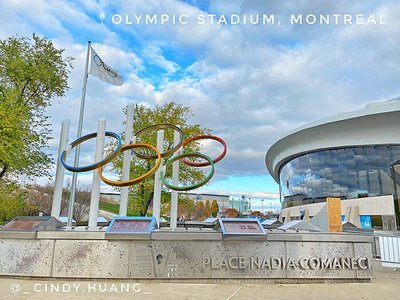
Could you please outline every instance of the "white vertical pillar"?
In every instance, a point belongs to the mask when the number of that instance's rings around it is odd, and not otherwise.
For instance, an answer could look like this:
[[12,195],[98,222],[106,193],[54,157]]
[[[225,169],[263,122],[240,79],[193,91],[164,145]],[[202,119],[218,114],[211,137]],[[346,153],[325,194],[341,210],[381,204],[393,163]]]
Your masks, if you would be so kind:
[[[127,105],[127,117],[126,121],[125,140],[125,145],[128,145],[131,141],[133,137],[133,123],[134,107],[134,103]],[[122,179],[124,181],[129,180],[130,174],[131,155],[131,151],[125,151],[123,156]],[[119,213],[120,216],[126,216],[127,214],[128,199],[129,187],[121,187],[121,195]]]
[[63,165],[61,164],[60,157],[63,151],[67,149],[69,136],[70,120],[64,120],[62,123],[58,153],[56,166],[55,187],[53,197],[53,201],[52,205],[51,216],[58,218],[60,215],[62,196],[63,185],[65,169]]
[[[101,181],[96,169],[93,172],[92,188],[89,215],[89,225],[88,223],[90,229],[97,229],[97,220],[99,208],[100,189]],[[99,161],[103,159],[105,139],[106,119],[104,118],[98,121],[98,125],[97,134],[96,144],[95,161]]]
[[[170,222],[170,229],[175,230],[177,226],[177,221],[178,199],[178,191],[173,190],[171,193],[171,201]],[[179,161],[175,161],[174,163],[173,161],[172,178],[172,184],[176,186],[179,182]],[[180,136],[179,132],[175,131],[174,132],[174,147],[175,147],[179,144],[180,140]],[[181,148],[179,148],[177,156],[181,152]]]
[[[156,219],[157,225],[159,227],[160,220],[161,200],[161,184],[160,175],[162,168],[163,162],[161,162],[161,166],[155,173],[154,193],[153,200],[153,215]],[[157,133],[157,149],[161,152],[163,152],[164,138],[164,130],[159,130]]]

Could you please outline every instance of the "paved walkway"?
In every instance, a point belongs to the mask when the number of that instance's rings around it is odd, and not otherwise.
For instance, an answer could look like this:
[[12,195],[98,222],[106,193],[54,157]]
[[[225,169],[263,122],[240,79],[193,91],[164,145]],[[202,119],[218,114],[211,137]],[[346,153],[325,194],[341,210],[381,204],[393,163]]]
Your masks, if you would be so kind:
[[323,300],[352,300],[356,299],[391,300],[400,299],[400,270],[395,271],[389,268],[382,268],[379,263],[374,263],[376,279],[370,283],[336,283],[314,284],[291,284],[229,283],[172,283],[164,282],[160,283],[152,282],[116,281],[104,280],[95,281],[69,280],[19,279],[0,277],[0,299],[48,299],[54,300],[69,299],[170,299],[178,300],[185,299],[244,299],[251,300],[255,299],[288,300],[314,299]]

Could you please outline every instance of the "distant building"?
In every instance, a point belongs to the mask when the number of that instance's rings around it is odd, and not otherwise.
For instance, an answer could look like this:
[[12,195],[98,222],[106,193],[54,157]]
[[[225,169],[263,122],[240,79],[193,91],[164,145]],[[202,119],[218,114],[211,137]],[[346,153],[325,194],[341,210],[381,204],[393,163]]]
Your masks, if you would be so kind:
[[243,213],[247,212],[251,210],[251,203],[249,198],[242,197],[237,199],[233,198],[231,199],[229,203],[229,208],[232,208],[237,210],[238,212]]
[[230,206],[230,198],[228,195],[208,194],[185,193],[184,193],[179,193],[179,195],[183,197],[186,196],[192,200],[196,202],[201,201],[205,203],[208,199],[209,200],[211,205],[213,200],[216,200],[218,204],[219,211],[222,212],[225,208],[229,208]]

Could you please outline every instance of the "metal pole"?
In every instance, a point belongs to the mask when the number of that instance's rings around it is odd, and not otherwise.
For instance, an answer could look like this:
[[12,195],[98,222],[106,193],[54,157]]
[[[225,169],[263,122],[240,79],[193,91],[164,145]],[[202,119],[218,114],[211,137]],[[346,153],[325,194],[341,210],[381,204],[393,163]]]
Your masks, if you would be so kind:
[[263,205],[264,199],[261,200],[262,204],[262,214],[264,214]]
[[[97,229],[97,221],[99,209],[100,189],[101,184],[101,180],[96,169],[93,172],[92,188],[89,215],[89,221],[88,223],[89,229]],[[102,160],[104,152],[105,137],[106,123],[106,119],[104,118],[98,121],[97,137],[96,144],[95,157],[95,161],[98,161]]]
[[[89,56],[90,56],[91,43],[92,42],[88,41],[87,53],[86,58],[85,68],[83,80],[83,85],[82,89],[81,102],[79,119],[77,137],[79,139],[82,135],[83,121],[85,101],[86,94],[86,90],[88,75]],[[68,210],[68,214],[67,227],[72,227],[73,212],[77,181],[77,173],[73,172],[70,198]],[[74,162],[74,167],[78,167],[79,163],[80,146],[79,144],[76,148]]]
[[[156,219],[157,225],[159,228],[160,219],[161,197],[161,183],[160,174],[162,170],[163,167],[160,167],[155,173],[154,193],[153,200],[153,215]],[[159,130],[157,133],[157,147],[161,153],[162,151],[163,153],[164,137],[164,130]],[[161,162],[161,166],[163,166],[163,162]]]
[[[177,221],[178,199],[178,191],[172,191],[171,194],[171,201],[170,222],[170,227],[173,231],[177,228]],[[172,184],[176,186],[177,184],[178,186],[179,178],[179,161],[175,161],[173,164],[172,177]],[[179,132],[175,131],[174,132],[174,147],[175,147],[179,144],[180,140],[180,136]],[[179,154],[181,151],[181,147],[178,151]]]
[[64,166],[60,163],[60,157],[63,151],[67,149],[68,143],[70,123],[70,120],[63,120],[62,124],[60,136],[59,149],[57,159],[56,169],[55,184],[51,214],[51,216],[58,218],[60,216],[61,210],[62,195],[63,185],[65,170]]
[[[136,137],[134,142],[133,140],[133,123],[134,107],[134,103],[127,105],[127,117],[126,121],[125,140],[125,145],[127,145],[132,141],[134,144],[136,141]],[[121,196],[119,212],[119,216],[126,216],[127,214],[128,201],[129,187],[121,187]],[[130,174],[131,155],[131,151],[124,151],[123,161],[122,176],[122,180],[125,181],[129,180]]]

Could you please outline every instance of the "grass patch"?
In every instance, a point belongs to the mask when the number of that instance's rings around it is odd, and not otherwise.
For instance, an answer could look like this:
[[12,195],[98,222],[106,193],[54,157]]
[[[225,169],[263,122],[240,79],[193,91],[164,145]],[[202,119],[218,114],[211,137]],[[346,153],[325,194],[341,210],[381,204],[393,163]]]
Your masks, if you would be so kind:
[[102,210],[117,214],[119,213],[119,205],[117,204],[113,204],[108,202],[104,202],[100,201],[99,204],[99,209]]
[[[119,204],[115,204],[107,202],[100,201],[99,204],[99,209],[102,210],[113,213],[119,215]],[[132,210],[128,208],[127,215],[129,216],[133,216],[134,214]]]

